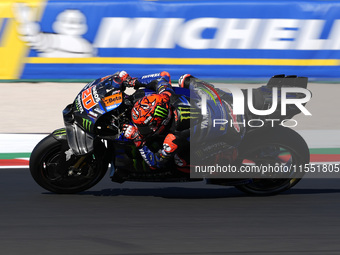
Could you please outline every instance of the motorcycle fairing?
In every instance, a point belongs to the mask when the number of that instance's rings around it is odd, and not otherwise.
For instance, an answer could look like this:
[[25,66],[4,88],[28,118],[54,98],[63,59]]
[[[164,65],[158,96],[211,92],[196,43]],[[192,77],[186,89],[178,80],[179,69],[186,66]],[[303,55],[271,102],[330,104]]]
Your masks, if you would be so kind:
[[73,105],[71,104],[64,109],[63,114],[66,131],[67,137],[67,139],[69,146],[73,151],[75,155],[84,155],[92,151],[93,149],[93,144],[94,136],[91,134],[86,132],[79,124],[76,120],[73,109]]
[[123,101],[123,86],[114,82],[111,75],[100,79],[95,80],[87,84],[80,92],[75,99],[74,102],[66,107],[63,112],[64,121],[69,145],[76,155],[83,155],[93,151],[94,131],[95,125],[98,119],[103,115],[119,107]]
[[92,133],[96,122],[102,115],[117,108],[123,101],[123,88],[121,84],[118,84],[113,81],[112,75],[94,81],[86,85],[80,92],[77,96],[74,102],[75,109],[73,113],[76,122],[88,133]]
[[58,129],[52,132],[53,137],[57,140],[66,140],[67,138],[66,134],[66,130],[65,128],[62,128]]

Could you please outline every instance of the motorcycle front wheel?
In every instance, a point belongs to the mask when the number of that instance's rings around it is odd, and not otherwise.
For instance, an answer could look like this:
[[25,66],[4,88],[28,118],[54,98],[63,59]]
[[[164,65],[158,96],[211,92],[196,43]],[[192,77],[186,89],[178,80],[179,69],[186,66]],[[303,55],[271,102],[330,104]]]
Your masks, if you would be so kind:
[[99,182],[105,174],[107,169],[107,165],[104,160],[100,160],[93,152],[83,156],[75,156],[68,147],[66,139],[62,140],[58,140],[53,137],[53,135],[49,135],[40,142],[34,149],[31,154],[29,166],[32,177],[41,187],[51,192],[61,194],[70,194],[82,192],[90,188]]
[[[262,166],[266,165],[284,167],[291,169],[299,169],[310,161],[310,156],[308,147],[305,141],[298,133],[291,129],[279,126],[274,128],[266,128],[252,132],[249,135],[240,146],[240,153],[242,164]],[[262,196],[278,194],[291,188],[297,184],[301,179],[305,173],[291,171],[286,175],[271,173],[254,178],[247,184],[235,186],[239,190],[248,194]]]

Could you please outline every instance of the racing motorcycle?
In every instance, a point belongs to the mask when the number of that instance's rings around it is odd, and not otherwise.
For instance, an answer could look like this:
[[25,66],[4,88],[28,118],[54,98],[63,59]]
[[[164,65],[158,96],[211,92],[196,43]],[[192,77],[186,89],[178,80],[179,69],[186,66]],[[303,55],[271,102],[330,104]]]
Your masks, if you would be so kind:
[[[133,142],[124,138],[122,127],[124,123],[131,123],[131,110],[135,102],[147,94],[154,92],[145,88],[140,88],[130,95],[126,94],[126,88],[123,83],[119,84],[114,82],[111,75],[88,83],[79,93],[73,102],[66,107],[63,112],[65,127],[54,131],[37,144],[31,154],[29,166],[32,177],[43,188],[51,192],[63,194],[69,194],[82,192],[96,185],[109,170],[113,182],[122,183],[126,181],[157,182],[188,182],[205,180],[207,184],[233,186],[246,193],[254,195],[272,195],[288,190],[301,180],[303,173],[292,171],[279,176],[275,173],[259,173],[249,179],[249,176],[235,178],[224,175],[223,178],[213,178],[212,174],[199,178],[191,178],[190,173],[177,170],[173,167],[154,170],[146,164]],[[237,158],[233,163],[236,169],[246,165],[266,165],[291,167],[308,164],[310,156],[308,146],[304,140],[297,132],[281,125],[269,126],[265,123],[262,127],[247,127],[244,137],[238,148]],[[253,99],[257,109],[269,109],[272,103],[271,88],[294,87],[307,88],[307,78],[294,76],[277,75],[272,77],[266,85],[253,91]],[[288,107],[285,119],[290,118],[302,111],[293,105]],[[161,148],[164,137],[154,140],[150,148],[155,151]],[[174,86],[174,92],[190,97],[189,89]],[[276,111],[270,117],[274,119],[284,119]],[[252,113],[248,112],[246,118],[252,118]],[[293,97],[300,97],[300,93],[295,93]],[[255,116],[260,120],[264,116]]]

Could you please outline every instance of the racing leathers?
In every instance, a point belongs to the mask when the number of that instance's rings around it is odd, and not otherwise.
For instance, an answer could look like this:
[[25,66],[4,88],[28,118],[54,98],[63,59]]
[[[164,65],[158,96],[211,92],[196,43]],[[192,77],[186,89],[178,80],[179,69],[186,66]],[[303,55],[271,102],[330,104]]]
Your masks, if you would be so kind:
[[[162,72],[160,73],[146,75],[140,78],[134,78],[128,81],[134,87],[145,87],[153,91],[145,92],[145,96],[151,93],[166,95],[170,97],[170,106],[171,116],[162,133],[164,138],[162,149],[155,152],[151,150],[147,144],[147,140],[154,138],[145,137],[141,134],[136,126],[130,125],[125,128],[125,137],[134,141],[141,155],[147,164],[153,169],[162,168],[170,164],[175,164],[178,170],[185,172],[190,172],[190,149],[193,145],[197,148],[204,146],[203,151],[198,149],[197,154],[203,153],[207,154],[212,152],[206,150],[212,144],[220,143],[223,136],[228,142],[228,147],[232,147],[231,153],[231,157],[235,158],[237,154],[234,148],[242,139],[244,132],[244,126],[239,124],[243,122],[243,117],[233,115],[232,110],[232,99],[231,95],[221,90],[214,88],[214,86],[198,79],[190,75],[183,75],[179,80],[180,86],[190,93],[185,94],[177,94],[171,84],[171,79],[168,72]],[[202,93],[206,99],[204,105],[206,108],[206,114],[202,114]],[[217,120],[224,125],[216,125],[215,120]],[[234,120],[230,126],[226,125],[228,121]]]

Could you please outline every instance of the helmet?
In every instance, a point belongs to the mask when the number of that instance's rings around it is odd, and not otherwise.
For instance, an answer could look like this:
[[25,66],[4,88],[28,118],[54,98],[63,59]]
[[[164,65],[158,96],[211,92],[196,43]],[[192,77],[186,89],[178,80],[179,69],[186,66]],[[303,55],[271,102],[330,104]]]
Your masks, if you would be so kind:
[[145,137],[163,132],[166,126],[169,122],[171,117],[170,104],[170,97],[166,94],[153,94],[144,97],[135,103],[131,113],[132,115],[132,119],[133,123],[137,126],[140,133],[143,137]]

